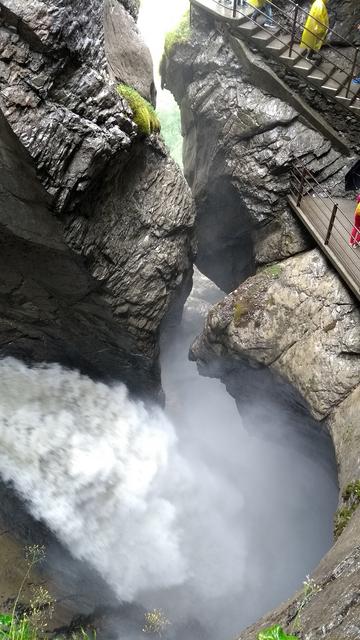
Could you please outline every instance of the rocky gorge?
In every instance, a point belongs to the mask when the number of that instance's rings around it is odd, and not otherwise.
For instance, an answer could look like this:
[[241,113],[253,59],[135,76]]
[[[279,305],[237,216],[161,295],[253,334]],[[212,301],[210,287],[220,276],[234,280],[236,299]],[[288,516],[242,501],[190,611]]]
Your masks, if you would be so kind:
[[[90,2],[5,0],[0,3],[0,194],[1,202],[0,351],[2,359],[10,356],[30,364],[57,363],[108,383],[125,382],[132,395],[163,403],[159,359],[159,338],[162,321],[176,322],[191,286],[194,245],[193,231],[194,209],[191,194],[180,169],[170,157],[159,135],[144,136],[139,130],[133,111],[115,89],[119,83],[129,84],[153,105],[156,98],[151,56],[135,24],[139,5],[131,0],[97,0]],[[1,588],[2,606],[15,594],[24,573],[23,544],[46,539],[51,548],[52,537],[26,514],[11,487],[2,485],[1,532],[2,583]],[[77,585],[60,577],[49,590],[67,606],[59,605],[52,626],[67,625],[80,606],[66,600],[66,593]],[[99,601],[98,587],[90,595],[96,580],[88,579],[81,611],[89,612]],[[43,585],[43,574],[33,579]]]
[[[116,93],[116,83],[129,82],[150,100],[155,98],[150,54],[135,27],[136,4],[98,0],[91,2],[16,2],[9,0],[0,4],[0,76],[2,121],[2,225],[10,240],[2,252],[3,268],[1,354],[18,356],[33,361],[58,361],[99,377],[120,378],[135,392],[154,396],[159,393],[158,334],[161,321],[170,308],[176,314],[188,292],[191,281],[193,206],[190,193],[181,173],[156,136],[146,139],[138,133],[128,104]],[[114,42],[113,30],[125,33],[121,43]]]
[[[59,531],[68,533],[79,558],[96,559],[93,567],[108,563],[101,578],[58,551],[57,541],[26,514],[9,486],[1,486],[1,558],[5,568],[1,590],[3,606],[23,570],[17,566],[24,539],[46,539],[53,568],[61,578],[51,586],[60,603],[51,631],[69,623],[76,612],[92,612],[96,603],[103,610],[116,604],[103,578],[124,598],[132,589],[106,549],[113,548],[120,557],[127,544],[140,553],[126,573],[140,582],[177,585],[170,554],[160,555],[162,537],[168,543],[172,509],[166,500],[175,487],[196,536],[194,565],[201,556],[197,523],[213,533],[202,512],[210,511],[207,494],[192,521],[193,495],[186,494],[188,476],[162,443],[165,435],[174,446],[171,430],[153,429],[157,408],[147,413],[142,405],[131,405],[132,397],[163,403],[159,358],[161,329],[178,322],[191,287],[194,256],[199,268],[228,295],[209,310],[204,329],[191,346],[191,355],[204,375],[220,377],[240,405],[246,393],[255,401],[251,384],[265,393],[269,378],[280,396],[295,388],[302,412],[310,411],[322,430],[328,425],[335,446],[339,471],[340,499],[337,520],[338,540],[313,574],[307,594],[302,591],[241,634],[240,638],[255,638],[261,627],[276,623],[304,639],[359,639],[359,550],[360,510],[355,508],[359,481],[360,321],[358,305],[286,205],[291,166],[296,159],[306,163],[332,195],[344,195],[343,178],[359,150],[353,118],[337,131],[338,114],[330,116],[327,101],[321,102],[320,118],[295,96],[271,88],[273,71],[251,50],[242,58],[223,25],[194,9],[189,41],[174,45],[162,63],[163,80],[180,105],[184,138],[184,177],[157,133],[143,135],[133,108],[115,89],[120,82],[132,86],[150,105],[157,103],[151,56],[136,27],[138,3],[133,0],[0,0],[0,177],[2,242],[0,287],[0,354],[26,363],[43,385],[44,408],[28,370],[9,361],[14,378],[2,367],[2,464],[12,482],[24,478],[37,500],[35,513],[41,515],[42,488],[46,489],[48,522],[58,524],[57,501],[67,507]],[[347,38],[358,15],[356,1],[330,4],[339,29]],[[125,604],[124,627],[108,630],[107,638],[129,633],[125,623],[134,620],[139,637],[144,608]],[[160,489],[160,511],[152,511],[140,493],[153,472]],[[16,421],[13,379],[20,380],[19,404],[29,393],[32,421]],[[154,470],[168,458],[178,465],[163,487]],[[135,507],[135,529],[124,525],[123,500]],[[61,604],[75,584],[63,577],[67,566],[78,590],[69,606]],[[9,472],[5,458],[10,450],[24,465]],[[148,558],[146,536],[155,513],[163,515],[151,533]],[[136,414],[150,429],[131,433]],[[223,485],[212,484],[221,511]],[[208,486],[199,456],[195,474]],[[214,593],[206,581],[204,612]],[[234,544],[231,548],[242,567],[242,548]],[[175,414],[177,387],[183,384],[180,369],[175,376]],[[179,637],[188,640],[189,629],[178,624]],[[189,593],[175,592],[175,600],[189,600]],[[227,523],[235,520],[235,505],[230,506]],[[215,608],[211,613],[220,629],[224,628]],[[139,477],[134,496],[128,488]],[[15,424],[14,443],[8,430]],[[130,398],[118,383],[126,383]]]
[[[323,637],[332,640],[360,638],[360,566],[359,559],[360,515],[356,494],[360,476],[360,434],[359,427],[360,391],[360,319],[358,302],[346,288],[293,215],[286,201],[292,164],[299,161],[307,166],[324,188],[334,196],[344,195],[344,175],[356,157],[358,137],[349,120],[347,134],[335,128],[334,110],[326,117],[329,108],[318,94],[316,100],[323,105],[317,110],[334,129],[326,134],[323,123],[317,127],[299,102],[308,98],[305,94],[279,93],[277,82],[271,82],[272,70],[262,56],[244,46],[239,48],[222,22],[199,8],[192,8],[189,39],[175,45],[162,64],[163,82],[176,98],[181,111],[184,142],[184,171],[192,190],[196,206],[196,228],[199,246],[197,260],[198,267],[229,294],[208,312],[203,331],[191,346],[190,355],[204,375],[220,377],[240,405],[249,390],[246,381],[249,370],[260,379],[272,375],[277,380],[279,395],[284,381],[294,386],[319,424],[328,425],[336,450],[340,488],[339,509],[335,517],[337,539],[302,591],[240,634],[241,639],[254,638],[261,628],[279,624],[287,631],[307,640]],[[332,19],[340,32],[349,34],[359,19],[358,5],[354,3],[338,3]],[[348,151],[340,150],[337,137],[339,132]]]

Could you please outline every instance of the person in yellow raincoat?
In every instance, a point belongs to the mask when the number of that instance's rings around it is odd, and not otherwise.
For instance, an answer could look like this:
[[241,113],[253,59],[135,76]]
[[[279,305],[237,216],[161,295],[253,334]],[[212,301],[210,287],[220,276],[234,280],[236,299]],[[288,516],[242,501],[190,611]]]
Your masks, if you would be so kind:
[[320,51],[321,48],[326,38],[329,26],[329,19],[328,12],[326,7],[328,0],[314,0],[304,26],[300,47],[307,51],[307,57],[309,58],[313,57],[314,53]]
[[261,11],[265,8],[266,0],[247,0],[247,3],[252,6],[254,10],[250,17],[252,20],[256,21],[257,17],[261,15]]

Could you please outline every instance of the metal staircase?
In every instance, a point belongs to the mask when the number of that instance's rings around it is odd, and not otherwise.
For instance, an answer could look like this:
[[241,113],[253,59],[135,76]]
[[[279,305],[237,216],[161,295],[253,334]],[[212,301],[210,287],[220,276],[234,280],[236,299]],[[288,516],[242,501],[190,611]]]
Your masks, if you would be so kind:
[[206,10],[229,24],[232,35],[241,39],[254,46],[268,56],[278,61],[312,86],[355,115],[360,119],[360,86],[351,82],[357,74],[357,65],[360,60],[357,48],[329,28],[329,32],[346,48],[345,52],[327,42],[325,48],[321,49],[317,62],[304,58],[300,45],[302,29],[308,13],[290,0],[288,0],[288,6],[293,8],[292,15],[284,11],[273,2],[268,0],[268,4],[272,7],[274,15],[272,28],[263,25],[268,18],[264,11],[258,11],[261,15],[259,23],[251,18],[254,9],[250,5],[238,6],[236,0],[191,0],[191,4]]

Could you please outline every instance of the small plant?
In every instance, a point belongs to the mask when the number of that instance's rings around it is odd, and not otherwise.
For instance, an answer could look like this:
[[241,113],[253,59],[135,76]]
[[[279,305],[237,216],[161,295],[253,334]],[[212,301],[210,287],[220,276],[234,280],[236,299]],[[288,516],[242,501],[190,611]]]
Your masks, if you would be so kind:
[[271,277],[276,279],[280,277],[282,271],[282,267],[280,265],[276,264],[268,266],[264,270],[264,272]]
[[297,636],[288,635],[285,633],[280,625],[274,625],[263,630],[258,634],[257,639],[260,640],[298,640]]
[[241,326],[242,323],[243,325],[244,318],[247,314],[249,311],[249,306],[246,301],[242,300],[237,301],[234,306],[233,317],[233,321],[235,326],[237,327]]
[[302,628],[302,624],[301,617],[302,611],[307,604],[314,595],[322,590],[322,587],[315,582],[313,578],[306,576],[306,579],[303,583],[303,593],[299,603],[293,623],[293,631],[299,630]]
[[25,548],[25,559],[27,566],[26,570],[17,594],[10,614],[0,613],[0,640],[36,640],[45,630],[48,618],[53,614],[53,602],[48,591],[42,586],[33,586],[29,608],[20,614],[19,611],[19,601],[26,583],[34,566],[41,562],[45,557],[45,547],[38,545],[32,545]]
[[184,14],[181,19],[177,25],[172,31],[168,32],[165,36],[164,50],[167,57],[169,57],[171,50],[175,44],[186,43],[189,39],[191,34],[190,19],[190,13],[189,8]]
[[158,117],[152,105],[147,101],[133,88],[124,84],[119,84],[117,88],[118,93],[127,101],[133,113],[133,120],[137,125],[139,133],[146,136],[150,135],[152,133],[159,132],[161,127]]
[[337,510],[334,519],[334,536],[336,540],[339,537],[351,519],[360,502],[360,480],[358,480],[348,484],[342,492],[342,497],[345,504]]
[[91,631],[89,632],[85,631],[83,627],[81,627],[81,628],[71,633],[70,640],[96,640],[97,635],[96,633],[96,629],[91,629]]
[[142,632],[146,633],[161,636],[166,631],[167,627],[171,624],[161,609],[155,609],[154,610],[146,612],[145,617],[145,625]]

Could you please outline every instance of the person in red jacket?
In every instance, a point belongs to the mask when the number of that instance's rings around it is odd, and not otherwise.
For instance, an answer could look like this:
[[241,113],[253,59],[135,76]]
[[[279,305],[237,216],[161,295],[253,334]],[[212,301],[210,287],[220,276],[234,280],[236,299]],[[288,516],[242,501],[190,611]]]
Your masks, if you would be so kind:
[[355,211],[354,221],[354,225],[352,228],[350,236],[350,245],[354,248],[355,248],[360,245],[360,195],[358,195],[356,201],[357,199],[357,205]]

